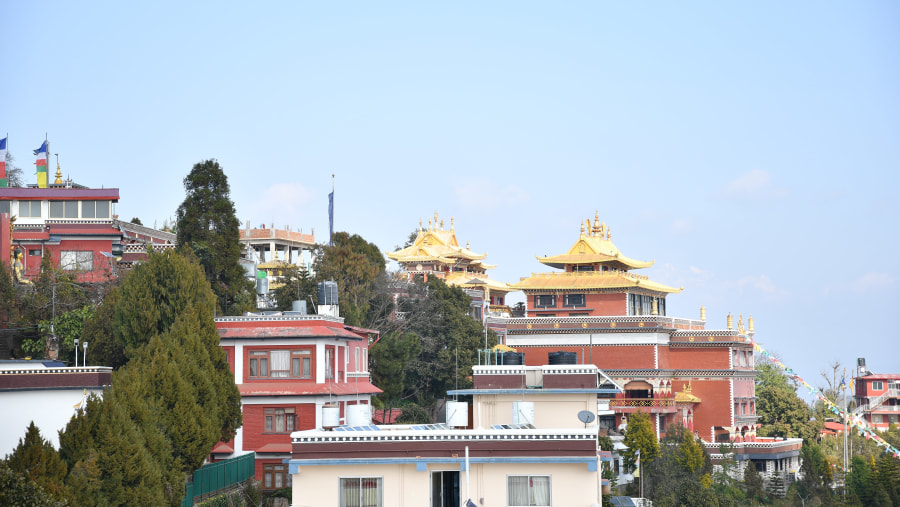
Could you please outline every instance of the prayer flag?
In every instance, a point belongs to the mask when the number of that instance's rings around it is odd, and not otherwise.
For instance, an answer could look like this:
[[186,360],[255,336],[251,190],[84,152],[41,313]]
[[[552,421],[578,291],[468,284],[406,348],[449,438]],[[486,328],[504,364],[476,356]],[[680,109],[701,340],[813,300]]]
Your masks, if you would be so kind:
[[34,151],[34,154],[38,157],[35,163],[37,167],[37,182],[39,188],[47,188],[47,163],[48,153],[47,141],[45,140],[41,147]]
[[6,164],[7,142],[7,138],[2,138],[4,139],[0,139],[0,188],[4,188],[8,187],[8,183],[6,171]]
[[328,194],[329,204],[328,203],[329,226],[329,245],[333,247],[333,220],[334,190]]

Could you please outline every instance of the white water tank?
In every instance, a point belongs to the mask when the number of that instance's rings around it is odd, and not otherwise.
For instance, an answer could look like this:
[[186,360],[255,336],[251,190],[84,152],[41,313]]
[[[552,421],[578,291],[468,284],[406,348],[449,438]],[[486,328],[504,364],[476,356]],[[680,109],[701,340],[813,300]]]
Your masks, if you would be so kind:
[[512,424],[534,424],[534,403],[526,401],[514,401],[513,405]]
[[329,429],[340,426],[340,406],[337,404],[325,404],[322,408],[322,428]]
[[346,406],[346,426],[365,426],[371,424],[371,414],[370,405],[366,404],[356,404]]
[[468,404],[464,402],[452,401],[448,401],[446,404],[446,424],[451,427],[455,427],[459,428],[468,426]]

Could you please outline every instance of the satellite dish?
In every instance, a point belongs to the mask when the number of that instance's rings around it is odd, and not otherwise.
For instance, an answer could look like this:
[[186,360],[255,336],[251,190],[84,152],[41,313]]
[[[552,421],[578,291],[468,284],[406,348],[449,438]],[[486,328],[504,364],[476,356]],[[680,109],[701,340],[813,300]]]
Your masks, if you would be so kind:
[[587,410],[583,410],[578,412],[577,416],[579,420],[585,424],[586,428],[587,424],[593,422],[595,419],[595,414],[592,412]]

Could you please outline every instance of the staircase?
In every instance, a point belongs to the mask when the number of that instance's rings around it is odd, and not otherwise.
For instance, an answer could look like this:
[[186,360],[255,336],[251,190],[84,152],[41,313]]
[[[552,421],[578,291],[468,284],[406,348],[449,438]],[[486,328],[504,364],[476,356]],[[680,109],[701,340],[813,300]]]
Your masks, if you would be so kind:
[[867,411],[873,410],[883,403],[888,399],[900,397],[900,389],[897,388],[896,384],[890,384],[888,390],[883,394],[876,397],[868,398],[853,411],[853,415],[857,415]]

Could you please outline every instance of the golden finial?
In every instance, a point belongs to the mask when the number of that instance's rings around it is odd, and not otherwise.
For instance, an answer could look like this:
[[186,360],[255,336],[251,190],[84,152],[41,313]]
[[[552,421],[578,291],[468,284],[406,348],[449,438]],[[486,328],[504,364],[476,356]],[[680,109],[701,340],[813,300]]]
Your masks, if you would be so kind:
[[749,333],[753,334],[755,331],[754,327],[754,323],[752,315],[751,314],[748,318],[748,329]]
[[466,244],[466,249],[469,250],[470,250],[470,244],[468,240]]
[[657,315],[659,314],[658,309],[658,298],[653,298],[652,303],[651,311],[651,315]]
[[63,184],[61,170],[58,160],[57,163],[57,170],[56,172],[54,184]]
[[434,224],[435,228],[437,227],[438,223],[438,218],[439,216],[437,210],[434,214]]
[[607,240],[610,240],[611,238],[611,232],[609,228],[607,228],[606,237]]
[[428,230],[431,231],[433,231],[433,224],[431,219],[429,219],[429,226]]
[[744,334],[745,331],[742,318],[742,314],[739,314],[738,326],[738,330],[740,334]]
[[453,217],[452,216],[450,221],[451,227],[451,232],[454,232],[455,230],[454,221],[455,223],[455,218]]
[[727,316],[727,328],[728,330],[732,330],[733,328],[733,318],[731,313],[730,312]]
[[442,218],[440,221],[440,230],[444,230],[444,221]]
[[419,231],[422,231],[423,229],[423,220],[424,219],[420,218],[419,223]]
[[701,305],[700,310],[700,320],[705,322],[706,320],[706,311],[705,306]]
[[586,224],[582,223],[580,228],[580,232],[583,237],[585,233],[585,225]]
[[595,217],[592,232],[595,237],[600,231],[599,215],[598,211],[595,211]]

